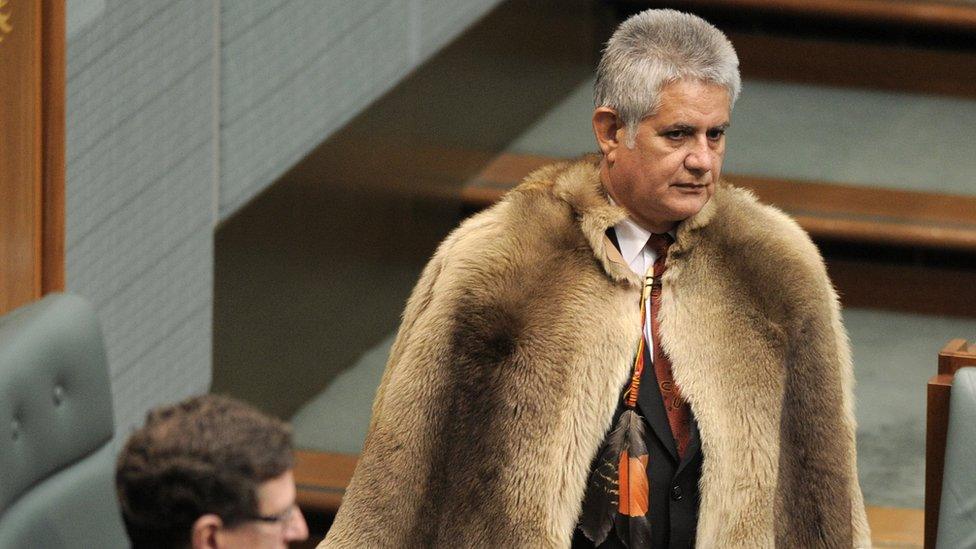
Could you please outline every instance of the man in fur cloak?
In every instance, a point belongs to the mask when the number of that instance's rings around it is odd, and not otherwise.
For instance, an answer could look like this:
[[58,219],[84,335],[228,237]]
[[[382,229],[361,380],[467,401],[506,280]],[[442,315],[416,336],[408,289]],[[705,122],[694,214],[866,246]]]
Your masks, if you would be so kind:
[[441,244],[412,293],[375,400],[369,435],[325,547],[821,547],[862,547],[871,544],[856,472],[851,356],[836,297],[817,249],[801,228],[784,213],[719,180],[731,110],[740,88],[737,55],[724,35],[701,18],[669,10],[649,10],[624,21],[608,43],[598,70],[592,124],[602,155],[538,169],[495,206],[467,220]]

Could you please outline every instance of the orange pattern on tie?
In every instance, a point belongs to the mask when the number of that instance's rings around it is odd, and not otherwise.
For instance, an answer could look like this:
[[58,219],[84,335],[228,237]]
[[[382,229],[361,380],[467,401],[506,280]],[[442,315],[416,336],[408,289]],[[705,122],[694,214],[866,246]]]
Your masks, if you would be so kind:
[[674,382],[671,362],[661,347],[658,314],[660,309],[661,291],[660,277],[664,274],[668,249],[673,241],[669,234],[652,234],[646,244],[657,253],[653,268],[654,282],[651,287],[650,298],[651,305],[650,320],[651,324],[653,365],[671,430],[674,437],[679,458],[683,457],[690,438],[690,409],[688,404],[683,398],[678,387]]

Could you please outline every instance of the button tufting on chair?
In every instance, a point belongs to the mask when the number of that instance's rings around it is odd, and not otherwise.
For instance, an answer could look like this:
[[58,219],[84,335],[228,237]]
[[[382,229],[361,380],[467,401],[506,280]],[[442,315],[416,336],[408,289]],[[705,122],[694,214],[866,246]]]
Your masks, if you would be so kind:
[[[0,317],[0,404],[0,425],[10,425],[10,437],[0,437],[0,549],[19,547],[65,548],[70,547],[91,547],[108,548],[128,546],[114,491],[113,411],[108,368],[101,331],[93,308],[82,298],[57,293]],[[71,399],[67,398],[67,386],[71,386]]]

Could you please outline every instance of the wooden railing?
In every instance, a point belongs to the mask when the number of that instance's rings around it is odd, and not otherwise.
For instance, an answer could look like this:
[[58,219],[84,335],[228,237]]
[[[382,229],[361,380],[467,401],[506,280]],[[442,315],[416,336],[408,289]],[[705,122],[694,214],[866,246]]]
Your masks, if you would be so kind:
[[295,480],[298,492],[297,502],[301,508],[322,513],[336,513],[345,490],[351,478],[358,459],[357,455],[302,450],[296,451]]
[[738,54],[743,77],[824,86],[837,86],[976,98],[976,2],[928,0],[614,0],[630,8],[667,7],[698,13],[726,32]]
[[51,292],[63,290],[65,283],[64,221],[65,135],[65,7],[63,1],[45,0],[30,2],[0,2],[0,314],[12,310]]
[[953,339],[939,353],[937,374],[928,381],[927,396],[925,494],[924,545],[926,549],[934,549],[936,545],[941,497],[949,413],[950,396],[953,377],[961,367],[976,366],[976,344],[969,344],[965,339]]
[[[793,216],[814,239],[839,240],[869,244],[896,245],[976,253],[976,196],[972,197],[828,183],[733,175],[728,175],[724,178],[734,185],[752,190],[762,201],[779,207]],[[530,155],[501,154],[462,189],[462,199],[469,208],[478,209],[492,204],[533,170],[561,159]]]

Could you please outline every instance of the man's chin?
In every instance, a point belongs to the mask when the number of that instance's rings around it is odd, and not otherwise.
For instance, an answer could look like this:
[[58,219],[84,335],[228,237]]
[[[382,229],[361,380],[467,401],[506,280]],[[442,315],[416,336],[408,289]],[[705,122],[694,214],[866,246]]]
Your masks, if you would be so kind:
[[706,194],[700,194],[702,195],[687,196],[680,200],[675,201],[671,206],[672,219],[679,222],[698,214],[708,201],[710,196]]

